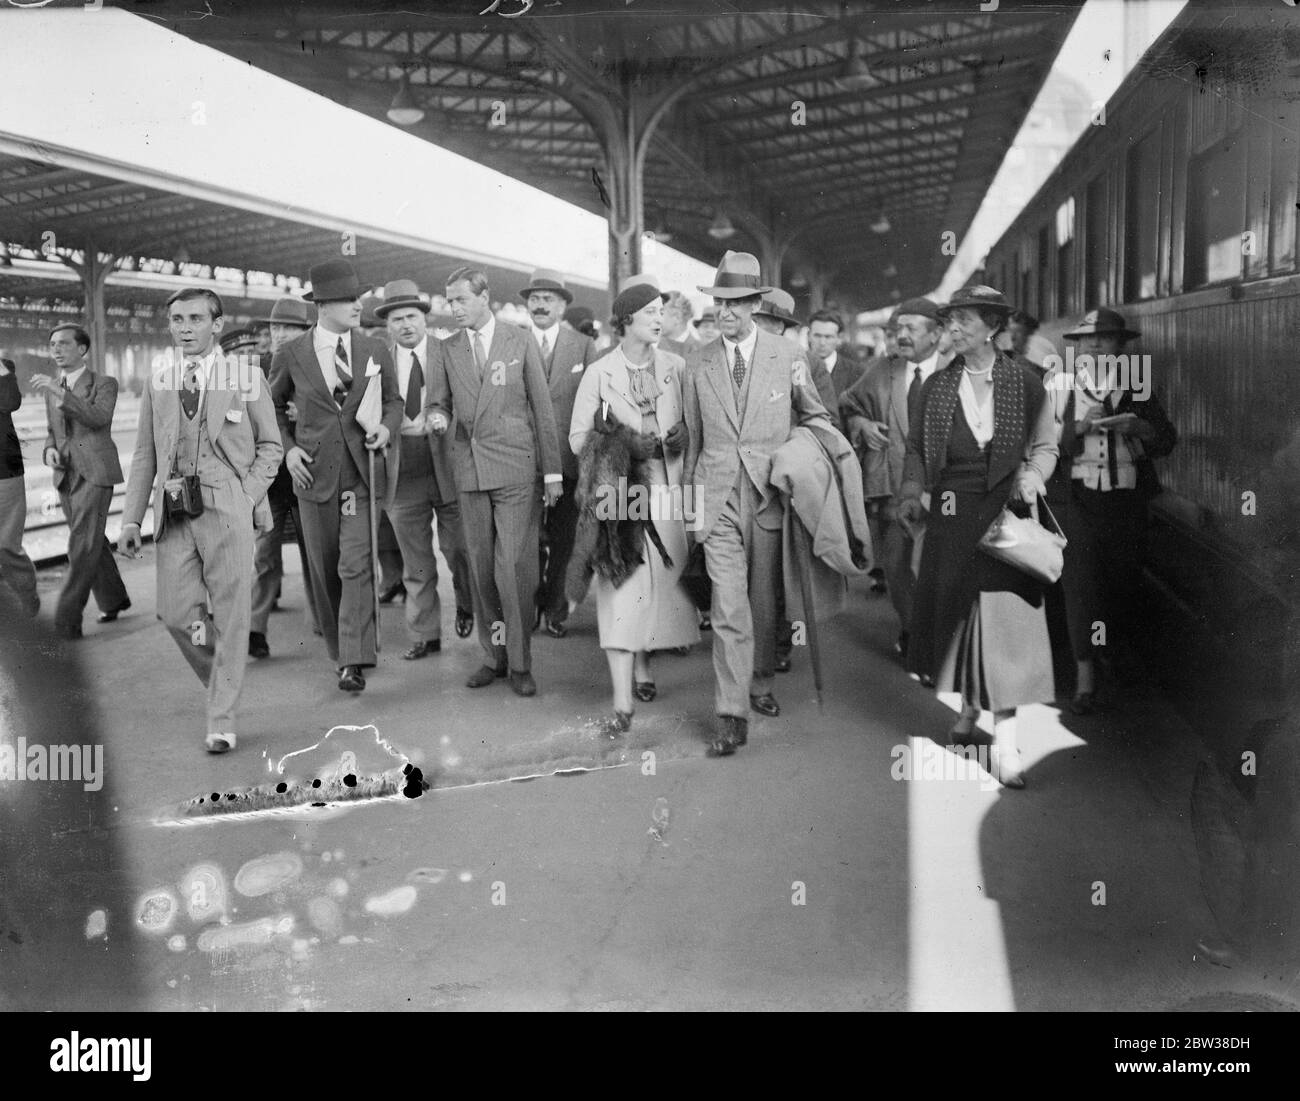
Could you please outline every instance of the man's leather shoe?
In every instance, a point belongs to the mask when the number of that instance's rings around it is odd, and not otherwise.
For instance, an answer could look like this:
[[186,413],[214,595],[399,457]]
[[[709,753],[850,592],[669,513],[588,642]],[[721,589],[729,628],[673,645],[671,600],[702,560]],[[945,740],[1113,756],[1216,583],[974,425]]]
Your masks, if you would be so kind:
[[116,621],[120,614],[130,609],[132,605],[130,600],[126,599],[123,603],[116,607],[100,614],[97,621],[102,624]]
[[466,685],[470,688],[480,688],[492,684],[495,679],[503,678],[508,674],[505,667],[495,668],[491,666],[483,665],[468,678]]
[[379,597],[379,604],[384,605],[391,604],[399,595],[403,597],[403,603],[407,594],[404,584],[400,581],[382,591]]
[[567,626],[561,621],[555,621],[548,618],[546,628],[546,633],[554,638],[561,639],[567,636]]
[[530,672],[517,672],[512,669],[509,673],[509,685],[516,695],[523,697],[535,696],[537,692],[537,686]]
[[777,717],[780,713],[779,705],[771,692],[758,696],[750,695],[750,702],[752,710],[769,717]]
[[732,755],[738,747],[747,743],[747,720],[735,716],[719,715],[716,720],[715,732],[707,747],[707,755],[713,757]]
[[792,665],[791,659],[789,655],[778,655],[775,660],[774,668],[776,673],[787,673],[791,671]]
[[417,660],[431,653],[438,653],[441,649],[440,638],[431,640],[422,640],[415,643],[402,655],[405,660]]
[[340,690],[352,692],[359,692],[365,689],[366,682],[359,665],[348,665],[340,668],[338,686]]
[[235,748],[236,744],[236,735],[232,732],[208,733],[205,739],[205,746],[208,752],[214,754],[224,753]]
[[248,652],[251,657],[259,659],[264,659],[270,656],[269,646],[265,634],[258,632],[250,632],[249,637]]
[[471,635],[474,625],[474,617],[472,612],[457,607],[455,619],[455,631],[458,638],[467,638]]

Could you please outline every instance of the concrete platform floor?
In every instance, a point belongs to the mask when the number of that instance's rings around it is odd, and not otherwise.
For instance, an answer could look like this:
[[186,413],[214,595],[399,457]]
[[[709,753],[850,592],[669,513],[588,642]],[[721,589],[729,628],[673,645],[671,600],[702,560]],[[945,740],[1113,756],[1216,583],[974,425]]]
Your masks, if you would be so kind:
[[[854,589],[848,611],[825,629],[826,701],[818,710],[806,650],[796,650],[794,672],[777,678],[780,719],[752,717],[750,745],[728,760],[706,759],[702,747],[712,708],[711,635],[687,657],[657,657],[658,700],[641,705],[625,745],[610,744],[591,724],[608,709],[607,674],[590,603],[578,611],[568,639],[533,638],[538,697],[518,700],[503,683],[472,692],[463,683],[481,659],[474,641],[449,636],[440,655],[405,663],[401,606],[383,609],[383,654],[360,697],[342,694],[319,639],[304,631],[296,550],[287,547],[284,607],[270,621],[271,660],[249,663],[238,751],[218,758],[203,752],[202,689],[155,617],[152,548],[123,570],[135,607],[115,625],[98,626],[87,612],[80,713],[97,718],[106,753],[112,859],[80,885],[53,872],[50,889],[76,899],[130,899],[106,910],[107,946],[133,974],[117,996],[66,980],[84,946],[62,947],[10,897],[6,957],[15,1003],[112,1008],[134,990],[145,1007],[162,1010],[319,1009],[794,1009],[1161,1010],[1229,993],[1300,1002],[1298,977],[1258,967],[1216,968],[1194,958],[1193,942],[1213,926],[1202,897],[1187,803],[1201,742],[1157,693],[1129,688],[1113,709],[1084,720],[1038,705],[1022,718],[1028,789],[1003,792],[984,772],[927,741],[951,725],[952,711],[907,677],[888,653],[896,628],[887,599]],[[187,817],[178,810],[190,798],[274,782],[273,763],[339,726],[372,724],[434,782],[426,796],[286,814]],[[370,733],[336,731],[322,747],[289,763],[291,773],[327,767],[350,744],[366,767],[386,767]],[[57,570],[40,581],[52,608]]]

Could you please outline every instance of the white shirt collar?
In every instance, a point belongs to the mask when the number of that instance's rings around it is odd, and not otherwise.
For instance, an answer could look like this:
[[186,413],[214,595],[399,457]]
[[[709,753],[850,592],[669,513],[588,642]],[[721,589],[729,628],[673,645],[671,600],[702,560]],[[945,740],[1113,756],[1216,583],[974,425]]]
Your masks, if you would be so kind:
[[838,354],[837,350],[833,350],[823,361],[828,373],[832,372],[837,364],[838,360]]
[[422,368],[427,366],[428,359],[427,355],[428,333],[415,347],[409,349],[398,343],[394,344],[395,363],[401,366],[409,372],[412,355],[418,355]]
[[558,324],[544,330],[539,328],[534,324],[530,322],[534,338],[541,346],[544,342],[553,348],[561,328]]
[[[741,354],[747,367],[752,363],[759,330],[756,324],[747,337],[738,342]],[[723,341],[729,368],[734,362],[737,343],[724,336]]]
[[337,347],[340,336],[344,339],[346,349],[350,360],[352,350],[351,346],[350,333],[336,334],[317,324],[313,329],[313,340],[314,348],[318,351],[327,350],[332,354]]
[[71,372],[62,372],[62,379],[66,384],[69,389],[74,388],[87,370],[87,366],[84,362],[82,366]]
[[[494,315],[489,314],[488,320],[482,328],[477,331],[481,336],[485,358],[489,354],[494,336],[496,320]],[[467,328],[466,332],[471,342],[471,347],[473,341],[475,330]]]
[[921,369],[921,378],[923,382],[936,370],[938,362],[938,352],[936,348],[927,359],[920,361],[906,360],[906,366],[909,380],[918,365]]

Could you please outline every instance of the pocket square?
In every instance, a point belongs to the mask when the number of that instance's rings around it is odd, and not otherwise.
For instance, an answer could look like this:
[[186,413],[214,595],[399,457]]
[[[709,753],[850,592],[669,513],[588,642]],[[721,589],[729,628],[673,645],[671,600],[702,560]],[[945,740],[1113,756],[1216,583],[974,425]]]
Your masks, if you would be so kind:
[[521,361],[518,357],[510,361],[509,366],[514,367],[512,366],[520,365]]
[[772,390],[769,397],[769,402],[774,402],[779,400],[785,396],[785,391]]
[[239,423],[243,418],[243,411],[238,409],[228,409],[224,416],[226,420],[233,423]]
[[583,363],[579,362],[571,369],[571,373],[580,373],[584,370],[585,366]]
[[365,377],[371,377],[380,374],[380,366],[372,357],[367,360],[365,373]]

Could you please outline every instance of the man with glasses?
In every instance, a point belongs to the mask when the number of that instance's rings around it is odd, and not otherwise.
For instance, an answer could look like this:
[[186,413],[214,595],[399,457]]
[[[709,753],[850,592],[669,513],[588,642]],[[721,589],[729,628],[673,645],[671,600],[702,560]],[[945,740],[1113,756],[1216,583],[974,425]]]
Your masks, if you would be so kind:
[[55,631],[65,639],[82,638],[82,614],[92,590],[101,612],[99,623],[112,622],[132,605],[104,532],[115,485],[123,481],[118,451],[111,434],[118,392],[117,380],[93,371],[86,363],[91,341],[85,330],[72,324],[56,327],[48,337],[51,357],[61,373],[59,379],[37,374],[31,382],[36,392],[45,398],[49,427],[44,449],[44,462],[54,470],[54,484],[69,528],[67,573],[55,610]]

